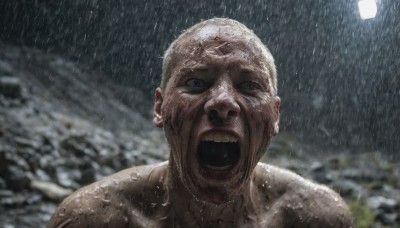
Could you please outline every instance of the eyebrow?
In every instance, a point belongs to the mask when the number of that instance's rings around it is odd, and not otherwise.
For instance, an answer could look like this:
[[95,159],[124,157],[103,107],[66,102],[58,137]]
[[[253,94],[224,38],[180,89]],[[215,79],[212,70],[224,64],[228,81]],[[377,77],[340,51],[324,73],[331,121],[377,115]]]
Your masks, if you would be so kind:
[[253,73],[260,72],[260,70],[255,68],[256,67],[248,66],[243,66],[245,67],[240,67],[239,70],[244,73]]
[[209,67],[207,65],[203,64],[195,64],[195,65],[187,67],[184,67],[187,69],[193,71],[204,71],[209,69]]
[[179,73],[180,75],[189,73],[190,72],[199,72],[206,71],[210,68],[209,67],[203,64],[196,64],[192,66],[188,66],[182,67],[183,68],[179,69]]

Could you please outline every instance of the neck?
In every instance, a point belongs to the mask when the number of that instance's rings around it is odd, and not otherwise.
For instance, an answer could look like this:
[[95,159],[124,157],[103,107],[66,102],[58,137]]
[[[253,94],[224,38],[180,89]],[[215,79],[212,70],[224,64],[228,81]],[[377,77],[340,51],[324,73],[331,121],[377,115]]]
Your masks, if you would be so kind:
[[246,222],[253,220],[257,217],[255,214],[258,210],[256,209],[257,205],[257,188],[253,185],[253,181],[251,179],[241,193],[232,200],[228,202],[218,205],[198,199],[186,188],[170,164],[169,169],[170,184],[171,188],[170,191],[171,209],[175,222],[185,227],[204,226],[210,227],[221,226],[239,225]]

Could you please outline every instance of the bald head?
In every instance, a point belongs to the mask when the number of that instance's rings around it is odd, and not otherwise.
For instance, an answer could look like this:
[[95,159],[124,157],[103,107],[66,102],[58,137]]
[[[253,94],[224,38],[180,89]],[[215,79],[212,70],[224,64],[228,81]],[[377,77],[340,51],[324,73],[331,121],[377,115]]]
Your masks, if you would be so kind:
[[[179,61],[185,61],[186,59],[179,58],[181,54],[191,52],[193,53],[201,51],[204,45],[204,40],[219,39],[221,35],[225,37],[239,38],[244,42],[248,43],[253,48],[252,52],[257,54],[261,64],[267,69],[269,79],[271,83],[272,94],[277,95],[277,78],[276,69],[273,58],[270,52],[257,36],[248,28],[244,25],[232,19],[220,18],[214,18],[212,19],[206,20],[196,24],[184,32],[175,40],[171,44],[165,53],[163,63],[161,89],[165,90],[167,84],[171,76],[172,70]],[[224,34],[220,34],[219,28],[226,28],[226,27],[230,28],[228,33]],[[187,50],[190,45],[187,43],[191,43],[191,50]]]

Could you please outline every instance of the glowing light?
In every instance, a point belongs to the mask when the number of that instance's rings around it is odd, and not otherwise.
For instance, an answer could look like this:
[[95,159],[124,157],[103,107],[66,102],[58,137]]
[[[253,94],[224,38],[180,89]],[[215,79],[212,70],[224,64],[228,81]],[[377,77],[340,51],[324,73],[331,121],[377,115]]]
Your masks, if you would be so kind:
[[373,18],[376,16],[377,10],[377,6],[375,0],[359,0],[358,2],[359,12],[360,10],[360,15],[362,19],[368,19]]

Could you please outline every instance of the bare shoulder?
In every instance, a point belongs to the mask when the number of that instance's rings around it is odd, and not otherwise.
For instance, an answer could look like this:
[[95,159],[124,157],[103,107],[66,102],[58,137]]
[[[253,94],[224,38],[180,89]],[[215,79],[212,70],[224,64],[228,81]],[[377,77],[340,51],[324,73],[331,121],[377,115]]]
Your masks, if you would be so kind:
[[259,163],[256,170],[259,176],[260,183],[264,181],[269,183],[272,194],[275,194],[274,198],[279,206],[283,216],[285,216],[285,222],[287,227],[311,227],[344,228],[353,227],[351,213],[347,205],[341,197],[334,191],[326,186],[315,183],[300,176],[290,171],[270,165]]
[[[128,227],[134,225],[133,223],[142,219],[134,219],[142,215],[136,210],[139,204],[143,204],[143,195],[146,187],[153,188],[148,185],[154,184],[162,178],[152,178],[155,172],[158,175],[165,172],[161,171],[167,166],[166,162],[159,164],[135,167],[124,170],[102,179],[83,188],[79,189],[64,200],[54,214],[48,224],[48,227],[100,227],[104,226],[109,227]],[[136,224],[138,228],[141,225]]]

